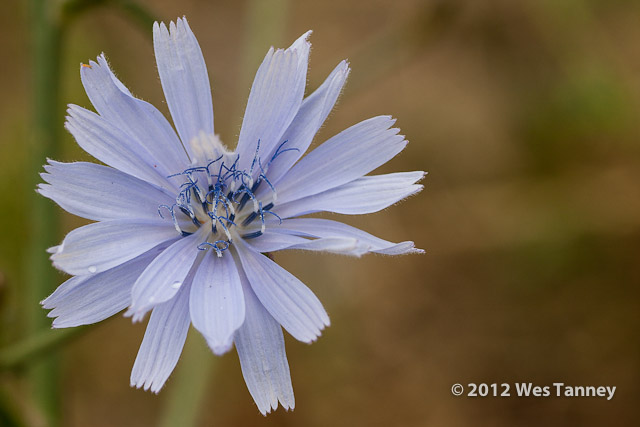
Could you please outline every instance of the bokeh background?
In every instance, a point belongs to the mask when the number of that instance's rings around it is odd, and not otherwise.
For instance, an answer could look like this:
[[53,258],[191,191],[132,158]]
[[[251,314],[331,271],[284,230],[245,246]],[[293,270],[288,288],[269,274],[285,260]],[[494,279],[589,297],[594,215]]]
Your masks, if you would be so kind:
[[[192,330],[179,367],[158,396],[129,387],[129,374],[145,329],[118,315],[48,351],[36,361],[54,360],[58,367],[57,424],[67,426],[239,425],[294,426],[640,425],[640,287],[640,2],[628,0],[469,0],[195,1],[140,1],[141,5],[165,22],[186,14],[203,50],[213,88],[216,129],[227,144],[234,145],[253,75],[269,45],[285,47],[307,29],[314,29],[308,91],[315,89],[338,62],[347,57],[353,70],[346,88],[315,144],[362,120],[378,114],[392,114],[410,143],[405,151],[379,171],[427,170],[424,192],[382,212],[344,220],[389,240],[413,240],[427,252],[424,256],[350,258],[306,253],[276,254],[276,260],[310,286],[323,302],[333,323],[311,347],[285,337],[296,398],[296,411],[261,417],[245,387],[235,351],[220,358],[202,353],[202,339]],[[41,64],[32,52],[29,2],[8,1],[0,5],[0,231],[0,348],[8,348],[30,336],[24,321],[25,307],[35,304],[47,294],[25,298],[31,261],[47,254],[30,254],[36,164],[44,164],[32,137],[33,70]],[[150,30],[131,17],[119,1],[103,1],[79,14],[65,29],[60,59],[59,105],[53,114],[63,142],[53,155],[62,161],[89,160],[63,129],[65,103],[91,107],[79,80],[78,65],[105,52],[114,70],[132,92],[168,113],[157,75]],[[615,398],[470,398],[451,395],[452,383],[592,384],[617,386]],[[0,371],[0,425],[48,425],[39,409],[25,365]],[[82,222],[55,207],[58,240]],[[56,272],[49,292],[66,277]]]

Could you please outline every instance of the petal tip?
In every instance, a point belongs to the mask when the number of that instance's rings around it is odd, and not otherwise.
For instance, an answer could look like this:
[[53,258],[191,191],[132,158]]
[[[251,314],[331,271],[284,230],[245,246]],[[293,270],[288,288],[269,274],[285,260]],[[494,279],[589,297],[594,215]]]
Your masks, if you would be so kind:
[[304,33],[301,37],[301,39],[305,41],[309,44],[310,44],[309,39],[313,32],[313,30],[308,30],[308,31]]
[[231,350],[233,343],[231,339],[230,342],[226,343],[213,342],[209,340],[207,340],[208,345],[214,354],[218,356],[222,356],[223,355]]

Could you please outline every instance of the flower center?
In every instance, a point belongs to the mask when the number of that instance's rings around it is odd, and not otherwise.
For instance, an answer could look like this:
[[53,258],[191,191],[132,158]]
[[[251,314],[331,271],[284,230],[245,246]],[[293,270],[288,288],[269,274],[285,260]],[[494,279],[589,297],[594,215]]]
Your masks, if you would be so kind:
[[[234,238],[252,239],[261,236],[265,230],[265,217],[270,214],[280,220],[279,216],[271,211],[276,200],[276,190],[266,176],[265,170],[274,159],[287,150],[281,150],[286,141],[277,149],[265,168],[259,156],[260,142],[259,140],[254,158],[249,169],[241,171],[238,167],[239,155],[227,152],[215,136],[202,135],[190,143],[196,158],[193,166],[167,178],[183,180],[173,205],[160,205],[158,211],[160,216],[164,218],[163,211],[169,211],[176,230],[183,236],[191,235],[201,227],[210,227],[211,232],[203,242],[198,245],[199,250],[213,249],[219,257],[232,245]],[[269,201],[266,205],[256,197],[257,190],[266,184],[271,191]],[[259,221],[260,229],[255,231],[255,222]],[[254,231],[247,231],[248,226]]]

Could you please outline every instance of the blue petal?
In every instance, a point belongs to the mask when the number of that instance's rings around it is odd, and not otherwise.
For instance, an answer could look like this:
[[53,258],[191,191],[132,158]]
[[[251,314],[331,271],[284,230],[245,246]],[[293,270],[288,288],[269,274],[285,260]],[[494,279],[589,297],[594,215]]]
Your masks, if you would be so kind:
[[156,248],[132,260],[104,272],[93,275],[72,277],[61,285],[47,298],[41,303],[45,309],[53,309],[47,316],[54,318],[53,328],[64,328],[95,323],[103,320],[117,313],[127,307],[131,301],[131,288],[136,279],[153,259],[161,252]]
[[312,342],[321,334],[321,330],[330,323],[328,316],[321,303],[311,290],[293,275],[265,256],[238,242],[234,245],[237,249],[244,270],[254,292],[267,310],[294,338],[307,343]]
[[136,281],[132,290],[132,302],[131,306],[125,315],[132,316],[134,322],[142,319],[147,312],[157,305],[173,298],[183,285],[197,257],[205,254],[197,249],[198,245],[206,239],[211,230],[203,226],[194,234],[181,238],[166,249],[149,265]]
[[[290,48],[284,50],[271,48],[257,72],[252,86],[245,113],[236,151],[239,155],[238,170],[250,170],[255,156],[258,141],[260,141],[260,156],[263,161],[269,159],[281,142],[281,137],[299,110],[303,98],[306,81],[307,66],[310,45],[306,40],[309,32],[300,37]],[[255,177],[259,171],[257,165],[252,172]]]
[[177,238],[176,231],[171,224],[160,220],[156,221],[146,220],[113,220],[89,224],[71,231],[57,248],[51,259],[56,267],[72,275],[85,275],[103,272],[130,260],[160,244]]
[[260,411],[264,415],[276,409],[279,401],[285,409],[294,409],[295,402],[288,363],[286,356],[284,339],[281,327],[265,309],[254,293],[243,272],[241,273],[246,309],[245,321],[236,333],[234,340],[246,385]]
[[146,182],[109,167],[87,162],[63,163],[49,160],[50,164],[45,166],[46,173],[41,174],[42,178],[49,184],[40,184],[38,188],[39,193],[53,200],[70,213],[93,220],[102,220],[135,218],[158,219],[158,206],[162,204],[172,205],[174,202],[172,197],[165,192]]
[[91,60],[89,66],[81,66],[81,78],[88,96],[99,114],[112,124],[121,130],[129,137],[127,143],[136,147],[135,152],[144,153],[165,177],[185,169],[190,162],[183,147],[169,123],[155,107],[144,101],[134,98],[110,70],[105,58],[101,54],[97,63]]
[[189,289],[186,285],[174,298],[156,307],[152,313],[141,345],[132,370],[130,382],[132,386],[146,390],[150,390],[155,393],[159,392],[175,367],[181,354],[190,324],[189,308],[188,301]]
[[329,237],[311,240],[296,235],[292,233],[282,233],[274,231],[269,227],[263,234],[256,238],[247,240],[246,243],[255,250],[262,253],[270,252],[274,252],[287,249],[292,250],[302,250],[317,251],[360,256],[368,251],[368,246],[359,243],[358,239],[346,237]]
[[330,237],[318,239],[308,239],[288,233],[279,233],[268,228],[260,237],[248,240],[247,244],[256,251],[264,253],[285,250],[304,250],[326,252],[349,255],[360,256],[368,251],[368,247],[359,243],[357,239],[353,238],[337,237]]
[[424,176],[424,172],[403,172],[382,175],[366,176],[327,191],[277,206],[274,210],[281,218],[288,218],[323,211],[345,214],[364,214],[376,212],[420,191],[424,186],[415,183]]
[[291,234],[295,236],[303,236],[321,239],[332,238],[355,239],[361,244],[365,246],[367,252],[377,253],[387,255],[399,255],[409,253],[422,253],[423,251],[414,247],[414,242],[408,241],[398,243],[394,243],[381,239],[361,230],[343,223],[326,219],[314,218],[295,218],[284,220],[281,225],[275,221],[269,224],[266,232]]
[[158,170],[158,165],[153,163],[153,158],[147,150],[130,142],[131,138],[122,131],[95,113],[74,105],[70,105],[67,111],[68,115],[65,127],[74,137],[81,148],[97,159],[114,168],[160,187],[176,190],[176,184],[168,181],[165,175]]
[[[279,151],[280,153],[269,167],[267,173],[267,177],[273,184],[277,184],[280,179],[307,150],[316,134],[332,109],[345,83],[350,70],[346,61],[342,61],[332,72],[320,87],[310,95],[304,99],[298,112],[291,124],[280,140],[286,141]],[[266,186],[261,189],[266,190]]]
[[400,130],[391,127],[395,122],[390,116],[380,116],[359,123],[345,130],[322,144],[299,161],[281,180],[277,188],[277,203],[283,203],[319,193],[357,179],[385,163],[399,153],[407,145],[403,136],[397,134]]
[[190,312],[193,325],[203,334],[213,352],[220,355],[228,351],[233,343],[233,334],[243,323],[245,316],[245,304],[239,275],[232,256],[227,252],[221,257],[217,257],[212,250],[208,250],[196,272],[193,280],[190,295]]
[[177,20],[177,24],[170,22],[170,32],[164,23],[154,23],[153,30],[155,56],[162,85],[170,112],[177,130],[187,150],[190,150],[189,142],[202,131],[209,135],[214,133],[214,119],[210,84],[204,59],[199,45],[185,18]]
[[[257,238],[247,239],[244,241],[255,250],[262,253],[271,252],[282,250],[298,244],[304,244],[308,240],[298,236],[272,232],[268,229]],[[253,229],[248,229],[247,232],[251,233]],[[259,228],[254,231],[260,230]]]
[[367,252],[367,247],[361,244],[357,239],[340,237],[326,237],[328,238],[315,239],[306,241],[306,242],[291,246],[286,249],[317,251],[347,255],[360,256]]

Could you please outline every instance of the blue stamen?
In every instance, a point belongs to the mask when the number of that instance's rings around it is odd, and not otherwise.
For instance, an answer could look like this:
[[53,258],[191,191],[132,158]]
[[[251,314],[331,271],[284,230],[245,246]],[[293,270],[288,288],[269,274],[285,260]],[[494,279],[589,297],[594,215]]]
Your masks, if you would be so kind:
[[251,192],[255,194],[259,187],[261,183],[261,181],[259,178],[254,184],[251,189]]
[[242,226],[246,226],[253,222],[258,215],[258,213],[257,212],[253,212],[249,215],[248,215],[242,223]]
[[210,173],[209,169],[212,165],[218,161],[223,158],[223,155],[221,155],[216,159],[211,161],[207,164],[206,169],[207,173]]
[[[254,205],[254,212],[256,209],[256,205],[258,202],[256,198],[255,197],[254,193],[245,186],[243,186],[233,194],[232,200],[237,203],[237,195],[243,193],[247,196],[253,201]],[[248,200],[247,200],[243,199],[239,204],[240,205],[238,209],[238,210],[242,210]]]
[[246,239],[250,239],[258,237],[262,235],[263,234],[261,230],[254,232],[242,235],[242,238]]
[[173,215],[173,207],[171,207],[165,204],[158,206],[158,214],[163,220],[164,218],[163,214],[162,216],[161,208],[165,208],[168,211]]
[[[172,220],[177,231],[184,237],[189,236],[187,235],[193,234],[192,233],[182,230],[179,224],[175,215],[175,211],[174,210],[177,205],[175,204],[171,206],[165,205],[160,205],[158,209],[158,213],[160,217],[164,219],[164,217],[162,214],[160,209],[163,208],[167,209],[171,214]],[[199,226],[199,223],[195,225]]]
[[272,215],[279,219],[279,224],[282,224],[282,218],[280,216],[273,212],[268,210],[263,210],[263,213],[267,213]]
[[256,162],[259,157],[258,156],[261,141],[262,140],[258,139],[256,149],[256,151],[253,159],[252,162],[249,173],[250,175],[254,175],[253,174],[254,167]]
[[[221,219],[226,221],[227,225],[227,227],[230,225],[236,226],[238,225],[234,222],[233,221],[233,215],[230,216],[232,217],[222,216],[218,216],[219,221]],[[226,227],[221,223],[221,226],[222,224],[224,229]]]
[[[250,198],[247,192],[240,201],[238,210],[241,211],[244,207]],[[238,203],[235,199],[235,194],[234,197],[234,202],[235,200],[237,204]]]
[[[170,178],[180,176],[185,180],[180,186],[174,205],[159,205],[158,210],[159,217],[164,218],[163,209],[170,212],[176,229],[184,236],[192,234],[181,229],[176,218],[177,209],[199,227],[205,223],[199,215],[206,214],[211,222],[211,231],[214,236],[224,233],[221,239],[212,243],[206,241],[197,246],[202,251],[212,247],[219,257],[232,243],[230,227],[239,226],[234,221],[239,214],[243,218],[240,227],[248,226],[259,217],[262,225],[261,230],[244,234],[242,237],[247,239],[256,238],[262,235],[265,229],[265,215],[270,214],[282,221],[280,217],[270,210],[275,206],[273,202],[263,205],[256,195],[263,181],[270,187],[275,202],[276,189],[267,176],[267,170],[272,161],[287,151],[300,151],[296,148],[285,148],[288,140],[279,145],[265,167],[259,155],[262,140],[258,139],[254,156],[248,169],[242,170],[238,169],[239,155],[235,156],[232,163],[225,162],[225,155],[221,155],[204,166],[196,166],[190,167],[179,173],[167,176]],[[254,203],[253,211],[244,213],[243,209],[250,200]],[[254,173],[258,174],[254,182]],[[199,203],[202,209],[196,207]]]
[[[264,180],[273,192],[273,197],[275,201],[277,194],[275,188],[271,183],[268,178],[267,179],[266,173],[263,167],[260,159],[258,159],[258,163],[261,171],[260,175],[258,176],[258,180],[254,186],[255,188],[251,190],[255,193],[260,183]],[[266,166],[268,167],[270,163]]]
[[267,184],[275,195],[276,191],[275,188],[267,178],[266,175],[262,174],[260,176]]
[[297,148],[293,148],[295,147],[285,149],[281,151],[280,150],[284,145],[288,143],[289,140],[286,140],[280,144],[276,150],[272,157],[267,164],[267,169],[273,161],[282,154],[289,151],[301,151]]
[[[222,257],[222,252],[228,249],[230,245],[231,241],[218,240],[213,243],[208,242],[204,242],[198,245],[198,249],[203,251],[208,249],[207,248],[207,247],[211,247],[215,250],[218,257]],[[223,245],[223,247],[220,247],[219,244]]]

